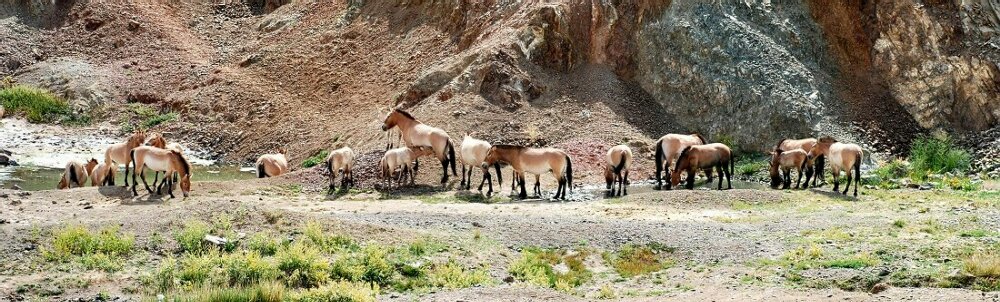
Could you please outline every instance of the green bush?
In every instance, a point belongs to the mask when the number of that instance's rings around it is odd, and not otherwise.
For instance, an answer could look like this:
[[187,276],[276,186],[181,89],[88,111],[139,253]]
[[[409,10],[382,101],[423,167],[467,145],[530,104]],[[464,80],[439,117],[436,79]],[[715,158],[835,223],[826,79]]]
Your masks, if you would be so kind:
[[242,253],[228,255],[225,260],[224,268],[228,277],[228,282],[230,286],[249,286],[272,281],[276,279],[279,274],[278,269],[272,261],[263,258],[260,254],[251,251]]
[[897,158],[888,162],[880,164],[879,167],[872,171],[873,177],[863,179],[864,183],[869,185],[873,185],[883,189],[896,189],[900,188],[900,184],[897,180],[909,176],[909,164],[901,159]]
[[175,232],[174,237],[177,242],[179,247],[182,252],[199,253],[205,250],[203,243],[204,238],[210,231],[211,227],[205,222],[194,220],[188,220],[183,226],[182,230]]
[[248,245],[249,249],[258,253],[264,256],[270,256],[275,254],[281,246],[280,239],[274,238],[272,234],[261,232],[263,233],[257,233],[250,238]]
[[467,270],[452,259],[447,262],[448,263],[436,265],[428,272],[427,277],[431,286],[443,288],[465,288],[480,285],[488,284],[490,281],[489,274],[485,269]]
[[39,123],[52,122],[71,115],[71,110],[67,102],[58,98],[54,95],[46,90],[23,85],[15,85],[0,90],[0,102],[7,111],[11,113],[19,112],[24,114],[29,121],[35,123]]
[[666,259],[661,255],[659,250],[654,249],[649,246],[629,244],[623,246],[618,253],[608,259],[617,272],[623,277],[628,278],[635,276],[642,275],[661,270],[670,266],[674,263]]
[[286,285],[293,287],[314,287],[326,282],[329,278],[329,265],[326,259],[322,256],[320,251],[314,247],[301,243],[295,243],[288,247],[280,250],[274,256],[278,268],[283,274]]
[[292,302],[364,302],[375,301],[375,296],[378,292],[378,286],[374,287],[361,284],[340,281],[331,283],[318,288],[308,290],[293,294],[288,300]]
[[[97,254],[103,254],[107,257],[114,257],[125,256],[131,253],[134,247],[134,237],[127,234],[120,234],[118,227],[111,227],[101,230],[98,234],[94,235],[85,227],[77,225],[71,225],[55,231],[51,249],[43,250],[43,256],[50,261],[60,261],[64,262],[69,260],[74,256],[89,256]],[[93,262],[101,259],[89,259]],[[92,262],[89,264],[96,264]]]
[[306,168],[310,168],[323,163],[326,158],[330,153],[326,150],[320,150],[320,151],[306,159],[302,164],[302,167]]
[[189,254],[180,261],[180,265],[176,270],[176,277],[182,284],[194,286],[201,286],[212,276],[213,270],[220,263],[220,256],[216,253],[206,253],[202,255]]
[[[139,120],[138,124],[140,129],[149,129],[154,127],[177,119],[180,116],[175,112],[161,112],[151,106],[139,103],[130,103],[128,106],[128,110],[133,116]],[[128,121],[122,123],[122,131],[128,133],[129,133],[135,130],[134,124]]]
[[912,142],[910,150],[910,160],[914,178],[920,180],[925,180],[927,175],[931,173],[962,172],[968,171],[971,161],[971,157],[968,152],[957,147],[946,134],[938,134],[931,136],[926,136],[918,138]]
[[[584,251],[573,253],[561,250],[524,249],[521,257],[510,265],[509,271],[515,279],[526,282],[563,291],[568,291],[590,280],[592,273],[584,266],[583,261],[588,253]],[[565,272],[559,272],[554,269],[555,265],[564,265],[569,269]]]
[[395,267],[388,259],[388,254],[384,247],[374,246],[367,246],[362,251],[343,256],[333,263],[332,275],[336,278],[352,281],[362,281],[374,283],[383,286],[390,285],[396,272]]

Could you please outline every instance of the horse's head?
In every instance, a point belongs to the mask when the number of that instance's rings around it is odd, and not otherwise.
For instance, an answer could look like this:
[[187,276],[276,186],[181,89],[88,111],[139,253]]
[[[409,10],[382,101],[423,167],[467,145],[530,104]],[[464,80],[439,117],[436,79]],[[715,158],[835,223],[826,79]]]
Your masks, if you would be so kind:
[[780,155],[783,151],[781,149],[775,148],[775,150],[770,153],[771,157],[769,167],[769,173],[771,180],[770,184],[772,188],[777,188],[783,181],[780,176],[778,172]]
[[395,127],[398,123],[401,115],[398,110],[391,110],[384,119],[382,127],[382,131],[387,131]]
[[85,170],[89,173],[87,174],[92,174],[94,169],[98,164],[98,162],[96,159],[92,158],[86,163],[85,168]]
[[140,130],[136,130],[129,138],[128,141],[128,145],[133,148],[141,145],[145,142],[146,138],[146,134],[143,130],[139,129]]
[[[680,183],[680,174],[682,170],[686,170],[690,168],[691,152],[692,146],[688,146],[683,149],[678,157],[675,167],[673,171],[671,171],[671,183],[674,187]],[[694,173],[693,171],[690,173]]]
[[604,170],[604,175],[606,182],[606,187],[607,191],[612,189],[615,178],[615,174],[613,173],[612,168],[607,165],[605,165]]
[[191,174],[190,172],[180,177],[180,186],[182,193],[185,198],[188,197],[191,190]]
[[57,189],[65,189],[69,187],[68,179],[67,178],[65,172],[61,174],[60,180],[57,186]]
[[277,153],[282,155],[286,155],[287,153],[287,149],[283,147],[279,147],[277,150]]
[[156,147],[161,149],[165,149],[166,147],[166,142],[164,138],[161,134],[157,133],[153,133],[149,139],[146,143],[146,145]]
[[481,166],[481,167],[485,169],[492,165],[497,164],[500,159],[500,152],[496,146],[492,146],[488,151]]

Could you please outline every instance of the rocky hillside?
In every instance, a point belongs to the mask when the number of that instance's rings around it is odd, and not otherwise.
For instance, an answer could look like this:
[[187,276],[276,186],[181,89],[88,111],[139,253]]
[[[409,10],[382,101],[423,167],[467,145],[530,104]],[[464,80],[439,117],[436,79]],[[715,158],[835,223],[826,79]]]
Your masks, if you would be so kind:
[[385,137],[378,127],[387,109],[400,104],[424,121],[448,130],[456,141],[466,132],[495,141],[544,145],[577,141],[626,142],[644,150],[657,136],[670,132],[698,132],[745,150],[762,150],[782,137],[828,134],[882,151],[898,152],[915,134],[939,128],[961,135],[996,128],[1000,120],[1000,36],[1000,6],[991,0],[805,1],[640,1],[304,0],[229,0],[182,4],[174,1],[0,0],[0,39],[16,43],[0,43],[0,75],[51,89],[69,99],[77,109],[117,123],[126,102],[137,102],[180,113],[180,121],[163,126],[173,137],[200,143],[233,160],[247,160],[266,150],[286,145],[297,161],[338,141],[366,150],[384,147]]

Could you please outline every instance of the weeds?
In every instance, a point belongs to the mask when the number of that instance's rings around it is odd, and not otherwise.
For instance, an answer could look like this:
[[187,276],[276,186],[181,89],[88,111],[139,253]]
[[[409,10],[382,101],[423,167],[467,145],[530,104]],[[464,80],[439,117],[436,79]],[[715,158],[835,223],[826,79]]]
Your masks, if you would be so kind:
[[947,134],[938,133],[931,136],[926,136],[918,138],[912,142],[910,150],[911,176],[920,180],[926,179],[926,176],[932,173],[959,172],[964,172],[969,169],[971,161],[970,156],[968,152],[959,148],[955,145]]
[[274,257],[276,261],[278,269],[282,272],[286,285],[294,287],[314,287],[327,281],[329,277],[329,264],[326,259],[322,256],[319,250],[309,245],[302,243],[295,243],[285,249],[280,250]]
[[87,270],[100,270],[111,273],[120,270],[124,267],[120,258],[132,253],[135,243],[134,237],[127,234],[120,234],[118,227],[105,228],[95,235],[84,227],[76,225],[77,226],[67,226],[54,232],[51,248],[42,250],[43,258],[49,261],[60,262],[68,262],[75,259]]
[[210,233],[210,226],[202,221],[190,220],[185,222],[182,230],[175,232],[174,237],[178,244],[181,252],[199,253],[204,251],[205,247],[203,244],[204,237]]
[[[168,122],[175,120],[180,116],[175,112],[162,112],[153,108],[151,106],[139,103],[130,103],[128,106],[128,111],[133,116],[139,120],[138,125],[141,130],[149,129]],[[130,122],[122,122],[122,131],[126,133],[134,132],[135,128],[134,123]]]
[[58,98],[47,90],[28,86],[27,85],[15,85],[8,87],[4,87],[0,92],[0,103],[9,113],[22,113],[31,123],[45,123],[52,122],[71,115],[71,110],[68,103]]
[[629,278],[658,271],[673,265],[673,261],[664,258],[659,249],[653,249],[657,246],[628,244],[622,247],[619,252],[612,255],[608,254],[605,258],[623,278]]
[[302,166],[304,168],[310,168],[323,163],[326,158],[329,154],[329,150],[321,150],[303,161]]
[[525,249],[519,259],[513,262],[509,268],[511,275],[518,280],[567,292],[591,279],[591,272],[582,264],[587,252],[574,252],[559,250]]
[[452,259],[444,264],[435,265],[428,273],[427,276],[430,285],[434,287],[455,289],[453,288],[465,288],[489,283],[490,280],[488,272],[484,269],[480,269],[469,271],[464,268]]

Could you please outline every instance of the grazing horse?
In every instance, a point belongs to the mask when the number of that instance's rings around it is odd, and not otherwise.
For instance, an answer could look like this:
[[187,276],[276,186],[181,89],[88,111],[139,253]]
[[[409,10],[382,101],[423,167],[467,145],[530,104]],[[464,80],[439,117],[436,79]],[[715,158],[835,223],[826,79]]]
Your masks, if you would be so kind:
[[392,179],[397,168],[399,169],[399,174],[395,176],[397,183],[397,187],[405,181],[407,176],[409,176],[410,184],[414,184],[417,170],[417,166],[413,163],[421,156],[426,156],[434,153],[433,149],[425,148],[415,148],[401,147],[387,150],[380,161],[381,174],[384,180],[388,181],[388,184],[391,188]]
[[[491,144],[485,141],[476,139],[466,134],[460,146],[462,169],[462,178],[461,185],[467,190],[471,190],[473,167],[480,166],[485,159],[487,154],[492,146]],[[488,190],[485,196],[489,197],[493,193],[492,178],[488,168],[481,168],[483,174],[483,178],[478,187],[478,191],[482,191],[484,183],[488,184]],[[494,165],[496,171],[498,182],[498,192],[502,184],[502,177],[500,169],[500,163]]]
[[[142,145],[146,138],[145,132],[141,130],[136,130],[129,138],[126,142],[114,144],[108,147],[105,153],[105,163],[113,166],[112,169],[117,169],[117,164],[125,164],[125,174],[127,177],[130,162],[131,161],[130,154],[131,150]],[[124,178],[125,187],[128,187],[128,178]],[[112,178],[109,185],[114,185],[114,179]]]
[[734,162],[730,148],[724,144],[718,143],[711,144],[688,146],[681,151],[674,169],[671,173],[671,183],[676,186],[680,181],[680,172],[687,171],[687,178],[686,189],[693,189],[695,172],[704,169],[708,170],[715,168],[719,175],[718,190],[722,189],[723,176],[725,176],[728,185],[728,189],[732,189],[731,182],[731,176],[734,170]]
[[109,163],[101,163],[89,168],[88,173],[91,180],[92,186],[102,186],[109,185],[111,180],[115,177],[115,171]]
[[[656,175],[657,184],[656,189],[662,189],[661,171],[665,171],[665,175],[671,175],[670,167],[678,158],[682,150],[688,146],[703,145],[707,143],[704,137],[699,134],[681,135],[683,134],[667,134],[662,137],[656,142],[655,153]],[[672,188],[672,184],[668,181],[667,186],[668,191]],[[711,182],[711,174],[707,173],[709,180]],[[693,178],[692,175],[689,179]]]
[[[776,189],[781,184],[783,189],[789,189],[791,180],[790,173],[793,168],[798,169],[798,176],[795,188],[799,190],[804,171],[807,170],[807,152],[801,149],[797,149],[786,151],[780,149],[776,149],[771,153],[771,158],[769,167],[769,171],[771,180],[771,187]],[[779,168],[783,174],[783,176],[779,175]],[[805,183],[808,188],[808,176]]]
[[[140,146],[131,151],[131,159],[134,168],[132,172],[132,191],[135,196],[139,196],[135,189],[137,188],[136,173],[142,178],[146,190],[151,194],[153,193],[148,184],[144,175],[144,168],[147,167],[154,171],[158,171],[165,172],[164,182],[167,182],[167,190],[172,199],[174,198],[173,191],[175,182],[172,177],[165,177],[176,172],[180,175],[179,184],[184,197],[188,197],[190,190],[192,170],[190,164],[182,154],[178,151],[158,148],[150,146]],[[160,188],[158,187],[156,193],[160,194]]]
[[92,159],[85,163],[78,160],[72,160],[67,163],[61,176],[57,189],[64,189],[76,187],[84,187],[88,178],[88,170],[92,167],[97,165],[96,159]]
[[341,186],[354,185],[353,175],[352,171],[355,160],[355,152],[349,147],[345,147],[332,151],[324,161],[330,174],[329,179],[329,190],[334,190],[335,186],[335,180],[338,172],[341,172]]
[[614,188],[616,180],[618,184],[617,196],[627,195],[628,177],[630,167],[632,163],[633,154],[630,148],[626,145],[618,145],[609,149],[606,158],[606,164],[604,168],[604,173],[606,181],[606,188],[610,191],[610,195],[615,196],[616,192]]
[[[851,180],[855,181],[853,196],[857,197],[857,192],[861,177],[860,172],[861,163],[863,159],[863,152],[861,147],[855,144],[841,143],[830,140],[822,140],[808,153],[807,160],[811,164],[821,156],[825,156],[830,164],[832,174],[834,178],[834,191],[839,192],[839,180],[841,171],[845,171],[847,175],[847,183],[842,194],[846,195],[851,185]],[[822,178],[823,174],[817,174],[816,178]],[[854,173],[852,176],[852,167]]]
[[[807,151],[811,150],[820,140],[832,142],[832,138],[825,137],[818,140],[815,138],[793,139],[783,139],[779,141],[775,148],[782,150],[788,150],[801,149]],[[811,177],[813,182],[812,186],[815,187],[819,186],[819,183],[823,181],[820,177],[813,177],[813,175],[822,175],[825,163],[825,157],[821,156],[815,161],[815,165],[811,164],[806,167],[806,180],[807,188]]]
[[279,148],[277,154],[264,154],[259,157],[256,162],[256,169],[258,178],[271,177],[275,177],[289,172],[289,166],[286,155],[287,151],[283,148]]
[[535,190],[540,196],[540,184],[537,179],[539,175],[550,172],[555,176],[558,182],[558,187],[554,199],[565,199],[567,190],[572,191],[572,161],[568,154],[561,150],[552,148],[535,148],[507,145],[494,145],[489,149],[481,166],[484,169],[502,162],[510,164],[514,170],[520,186],[519,198],[523,199],[527,198],[525,183],[525,173],[530,173],[536,176]]
[[401,135],[404,142],[407,147],[432,147],[433,153],[442,164],[443,174],[441,181],[442,185],[447,184],[448,176],[447,170],[450,163],[453,176],[457,176],[456,167],[455,149],[448,135],[444,130],[423,124],[407,112],[397,108],[390,112],[385,119],[381,130],[386,131],[398,126],[401,131]]

